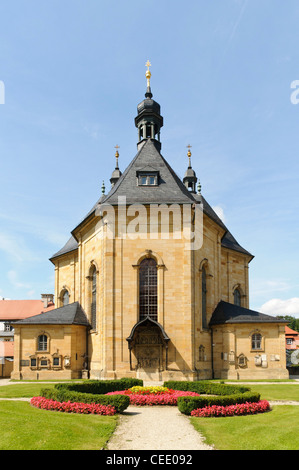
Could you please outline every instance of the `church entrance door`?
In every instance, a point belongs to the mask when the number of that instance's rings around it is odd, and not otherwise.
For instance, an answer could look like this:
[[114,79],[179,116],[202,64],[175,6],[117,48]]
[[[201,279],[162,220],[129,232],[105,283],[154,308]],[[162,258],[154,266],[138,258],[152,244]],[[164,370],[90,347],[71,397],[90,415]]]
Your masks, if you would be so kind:
[[136,324],[134,327],[129,338],[127,338],[129,345],[131,370],[137,370],[137,377],[146,380],[161,380],[161,372],[167,368],[167,344],[169,339],[160,325],[155,321],[149,318],[147,318]]

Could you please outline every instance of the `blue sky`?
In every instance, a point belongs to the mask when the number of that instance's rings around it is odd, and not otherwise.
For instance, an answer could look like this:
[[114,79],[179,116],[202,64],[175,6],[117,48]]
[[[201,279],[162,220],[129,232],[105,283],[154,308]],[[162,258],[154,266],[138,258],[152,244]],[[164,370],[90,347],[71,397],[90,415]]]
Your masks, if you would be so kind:
[[0,296],[13,299],[40,298],[41,293],[54,291],[54,268],[48,259],[68,240],[71,231],[99,198],[103,179],[109,191],[109,179],[114,168],[114,145],[120,145],[119,165],[123,171],[136,154],[137,132],[134,123],[138,103],[143,99],[146,87],[145,62],[150,58],[152,75],[151,84],[154,97],[160,104],[165,123],[161,133],[162,153],[180,177],[187,168],[186,145],[192,144],[192,163],[202,184],[202,193],[211,205],[224,217],[224,221],[241,245],[256,256],[250,265],[250,307],[273,315],[287,313],[299,317],[298,233],[299,187],[298,140],[299,105],[291,102],[291,83],[299,78],[299,3],[295,0],[191,0],[184,2],[173,0],[154,0],[150,2],[111,0],[50,0],[12,0],[0,4],[0,80],[5,86],[5,103],[0,105],[0,154],[1,162],[0,207]]

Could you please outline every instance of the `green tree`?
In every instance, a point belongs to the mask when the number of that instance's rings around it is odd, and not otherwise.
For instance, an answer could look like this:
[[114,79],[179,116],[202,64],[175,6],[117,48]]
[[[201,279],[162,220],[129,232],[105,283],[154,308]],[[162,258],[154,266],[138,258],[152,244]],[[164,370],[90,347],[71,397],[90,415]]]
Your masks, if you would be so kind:
[[282,316],[278,316],[275,318],[282,319],[288,321],[288,325],[287,326],[293,330],[299,332],[299,318],[294,317],[289,315],[286,315]]

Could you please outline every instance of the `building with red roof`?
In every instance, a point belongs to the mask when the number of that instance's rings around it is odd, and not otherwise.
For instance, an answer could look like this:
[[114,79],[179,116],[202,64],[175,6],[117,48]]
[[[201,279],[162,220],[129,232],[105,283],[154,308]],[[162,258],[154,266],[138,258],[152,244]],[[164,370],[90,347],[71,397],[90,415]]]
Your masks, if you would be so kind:
[[299,332],[294,330],[293,330],[287,326],[285,326],[285,331],[286,345],[286,349],[290,350],[299,349]]
[[55,308],[53,294],[42,294],[41,299],[39,300],[8,300],[6,299],[0,300],[0,377],[10,377],[13,368],[14,352],[14,329],[13,325],[15,321],[26,319],[33,316],[50,311]]

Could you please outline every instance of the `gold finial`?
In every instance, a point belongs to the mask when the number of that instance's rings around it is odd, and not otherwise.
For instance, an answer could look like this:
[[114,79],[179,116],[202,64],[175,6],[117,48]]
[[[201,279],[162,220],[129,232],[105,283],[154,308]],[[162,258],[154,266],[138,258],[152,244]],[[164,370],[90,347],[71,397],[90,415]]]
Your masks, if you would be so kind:
[[116,151],[115,156],[117,159],[119,156],[118,148],[119,149],[120,148],[117,144],[115,147]]
[[116,164],[115,169],[118,169],[118,162],[119,154],[118,149],[120,148],[117,144],[114,148],[116,149],[115,158],[116,156]]
[[191,168],[191,150],[189,150],[193,147],[190,145],[191,144],[187,145],[188,151],[187,155],[189,159],[189,168]]
[[150,87],[150,83],[151,73],[149,68],[151,65],[150,61],[148,60],[146,64],[145,65],[147,68],[146,75],[145,73],[147,80],[147,87]]

